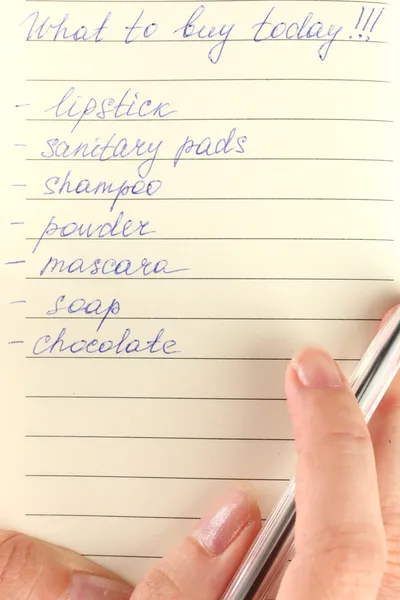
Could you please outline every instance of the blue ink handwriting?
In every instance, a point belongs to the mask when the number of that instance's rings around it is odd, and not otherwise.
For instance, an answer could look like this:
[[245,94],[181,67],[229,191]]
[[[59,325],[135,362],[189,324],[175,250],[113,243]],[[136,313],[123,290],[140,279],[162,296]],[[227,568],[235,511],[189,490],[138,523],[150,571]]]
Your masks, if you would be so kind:
[[150,224],[149,221],[139,221],[136,223],[130,219],[126,219],[124,215],[124,211],[121,211],[114,222],[104,222],[96,225],[91,223],[85,224],[72,221],[65,224],[58,225],[55,219],[57,218],[53,215],[50,220],[39,237],[36,244],[33,249],[31,254],[35,253],[43,239],[47,237],[70,238],[100,239],[109,238],[128,238],[136,235],[139,237],[144,237],[156,232],[147,230]]
[[233,128],[226,137],[214,141],[209,137],[207,137],[198,142],[196,142],[187,135],[186,139],[176,152],[174,159],[174,167],[177,166],[183,154],[189,154],[191,153],[198,157],[203,156],[209,157],[221,154],[225,155],[234,152],[242,155],[245,151],[244,146],[247,140],[247,136],[241,136],[237,137],[236,132],[236,128]]
[[[325,61],[334,43],[339,40],[364,39],[368,41],[385,9],[361,7],[361,12],[354,27],[355,35],[349,35],[345,25],[322,20],[313,12],[304,13],[287,20],[280,20],[276,15],[278,9],[276,4],[270,4],[270,8],[265,17],[253,26],[253,37],[233,38],[233,34],[238,25],[234,23],[226,23],[212,24],[205,4],[200,4],[193,10],[188,18],[170,33],[178,41],[184,40],[210,42],[211,48],[208,53],[208,60],[215,65],[220,61],[228,42],[245,41],[264,42],[270,40],[315,40],[320,42],[318,46],[318,55],[321,61]],[[22,23],[28,26],[27,41],[52,41],[103,42],[113,13],[108,12],[96,27],[84,24],[79,26],[71,25],[71,17],[68,12],[61,18],[53,18],[34,11]],[[111,41],[119,41],[129,46],[137,40],[148,40],[159,33],[158,23],[146,18],[144,8],[132,23],[123,26],[125,30],[121,39]],[[89,105],[88,110],[92,110],[93,103]],[[99,109],[97,104],[92,111]]]
[[217,27],[197,23],[204,14],[206,10],[205,5],[199,5],[188,19],[184,25],[174,30],[174,34],[180,33],[184,39],[195,38],[199,40],[209,39],[210,40],[219,40],[212,47],[208,54],[208,58],[213,64],[217,64],[219,61],[230,36],[236,24],[228,25],[224,24]]
[[171,355],[181,352],[177,348],[177,342],[172,339],[162,341],[166,330],[162,329],[150,340],[144,341],[137,339],[130,340],[131,332],[129,328],[125,330],[122,336],[118,341],[110,340],[101,341],[95,338],[91,340],[83,340],[68,342],[64,339],[67,333],[67,329],[63,328],[58,335],[54,338],[50,335],[43,336],[36,341],[33,348],[33,354],[36,356],[47,354],[59,354],[64,353],[76,355],[81,353],[92,354],[101,354],[112,353],[118,356],[122,354],[127,355],[135,353],[146,353],[150,355],[161,353],[165,355]]
[[46,139],[47,151],[41,152],[41,157],[50,160],[54,158],[63,159],[77,158],[84,159],[94,159],[102,162],[119,158],[126,159],[133,155],[138,158],[145,157],[139,165],[137,169],[140,178],[144,178],[148,176],[153,166],[162,145],[162,140],[154,142],[153,141],[147,142],[138,138],[131,144],[126,137],[116,139],[116,135],[114,132],[109,139],[104,142],[98,137],[91,143],[85,141],[72,143],[58,138]]
[[131,277],[138,275],[144,278],[154,275],[170,275],[189,270],[188,268],[179,268],[171,269],[168,260],[163,259],[153,262],[146,258],[141,259],[140,264],[134,263],[129,259],[117,260],[113,258],[96,258],[92,261],[81,258],[77,258],[69,262],[55,257],[50,257],[40,272],[41,277],[48,273],[66,273],[67,275],[77,273],[89,275],[93,277],[98,275],[103,276],[122,276]]
[[55,23],[49,16],[44,17],[40,15],[40,11],[35,11],[24,20],[22,24],[31,23],[26,39],[27,41],[34,40],[43,40],[45,39],[53,41],[65,40],[78,41],[88,41],[101,42],[105,39],[101,36],[107,28],[107,25],[111,17],[111,12],[108,12],[99,25],[99,26],[93,29],[86,25],[82,25],[78,27],[69,25],[70,16],[67,12],[61,20],[54,19]]
[[69,315],[74,315],[79,313],[83,313],[88,316],[96,315],[97,316],[102,317],[96,331],[99,331],[102,326],[110,315],[118,315],[121,309],[119,301],[114,298],[108,303],[103,300],[97,299],[90,301],[88,301],[83,298],[75,299],[66,302],[66,295],[61,295],[56,300],[54,309],[51,309],[45,313],[49,316],[56,316],[59,312],[66,311]]
[[45,190],[44,195],[65,194],[93,194],[94,196],[108,194],[112,195],[112,202],[110,206],[110,212],[113,211],[119,199],[129,195],[136,196],[145,196],[149,197],[153,196],[159,191],[162,186],[161,180],[153,180],[147,181],[142,178],[131,184],[128,180],[118,183],[106,181],[100,181],[95,183],[88,179],[81,179],[74,183],[70,180],[73,171],[69,170],[64,176],[51,176],[45,182]]
[[158,118],[163,119],[177,112],[176,110],[172,109],[169,102],[164,102],[160,101],[156,102],[150,99],[146,99],[142,100],[138,92],[133,92],[131,88],[125,91],[120,99],[116,99],[112,97],[101,98],[97,99],[93,97],[84,99],[82,96],[77,94],[75,87],[70,87],[60,100],[54,105],[43,112],[53,113],[56,118],[61,118],[66,117],[75,123],[70,133],[75,131],[79,124],[89,116],[102,120],[109,118],[117,120],[123,118],[139,117],[139,119],[154,118]]
[[[374,8],[370,9],[370,11],[364,23],[364,13],[367,11],[363,5],[359,16],[355,26],[355,31],[357,32],[357,36],[360,40],[366,34],[365,40],[369,42],[370,36],[367,34],[372,34],[374,29],[386,8],[382,7],[378,15],[371,23],[370,27],[368,28],[371,20],[374,15],[376,9]],[[353,35],[348,38],[353,40]]]
[[142,37],[146,39],[149,38],[156,33],[158,27],[157,23],[153,22],[146,25],[138,25],[141,21],[145,11],[143,9],[133,25],[124,27],[127,31],[124,42],[128,44],[132,43],[140,37]]
[[324,62],[332,45],[342,31],[344,26],[337,26],[333,24],[325,26],[323,22],[315,19],[313,11],[308,13],[303,20],[287,22],[282,21],[280,22],[269,21],[277,7],[273,6],[263,20],[253,26],[255,42],[260,42],[277,39],[296,40],[312,39],[325,40],[318,48],[318,52],[319,58]]

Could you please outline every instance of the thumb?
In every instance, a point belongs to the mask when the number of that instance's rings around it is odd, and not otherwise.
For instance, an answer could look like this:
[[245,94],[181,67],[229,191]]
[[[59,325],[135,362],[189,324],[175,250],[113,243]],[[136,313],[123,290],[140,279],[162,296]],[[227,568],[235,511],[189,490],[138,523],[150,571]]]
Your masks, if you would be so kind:
[[88,560],[71,551],[42,542],[21,534],[13,532],[0,531],[0,600],[106,600],[129,600],[133,590],[113,574]]
[[296,556],[285,576],[278,596],[279,600],[309,600],[325,598],[332,600],[375,600],[385,565],[385,543],[372,442],[363,415],[351,390],[339,368],[328,354],[316,349],[307,349],[294,358],[287,371],[286,386],[289,410],[293,426],[298,456],[296,483],[297,520],[296,525]]

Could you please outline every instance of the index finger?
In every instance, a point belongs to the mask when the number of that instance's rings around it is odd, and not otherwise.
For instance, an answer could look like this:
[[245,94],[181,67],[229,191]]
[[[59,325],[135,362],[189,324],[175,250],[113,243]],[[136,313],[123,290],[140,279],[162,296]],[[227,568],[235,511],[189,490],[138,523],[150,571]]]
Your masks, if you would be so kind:
[[229,492],[222,502],[209,514],[204,517],[194,531],[181,542],[177,547],[156,565],[138,585],[133,593],[132,600],[219,600],[249,548],[260,528],[261,522],[260,511],[250,489],[238,488]]

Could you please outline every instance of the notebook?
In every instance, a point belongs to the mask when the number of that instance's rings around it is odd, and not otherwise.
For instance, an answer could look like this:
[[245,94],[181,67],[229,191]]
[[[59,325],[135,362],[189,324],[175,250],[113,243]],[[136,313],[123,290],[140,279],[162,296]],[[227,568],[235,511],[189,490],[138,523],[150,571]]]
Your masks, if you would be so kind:
[[233,485],[248,482],[255,487],[265,519],[294,472],[295,454],[283,387],[284,370],[294,351],[307,343],[325,346],[349,375],[374,334],[381,315],[399,299],[398,222],[396,172],[396,105],[391,26],[395,14],[387,2],[335,0],[304,1],[212,0],[202,3],[183,0],[138,1],[132,0],[21,0],[10,3],[3,35],[2,204],[1,450],[3,483],[0,504],[0,524],[76,550],[134,582],[196,523],[211,499]]

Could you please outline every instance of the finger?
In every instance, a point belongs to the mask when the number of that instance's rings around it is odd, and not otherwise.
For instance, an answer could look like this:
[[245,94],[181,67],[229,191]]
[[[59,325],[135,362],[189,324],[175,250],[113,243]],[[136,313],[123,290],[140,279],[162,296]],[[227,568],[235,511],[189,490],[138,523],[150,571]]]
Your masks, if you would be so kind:
[[186,538],[177,548],[150,571],[144,581],[136,587],[132,600],[219,600],[240,564],[260,528],[260,513],[252,493],[245,489],[235,489],[230,492],[223,501],[208,515],[200,523],[193,533]]
[[375,452],[382,513],[386,533],[388,558],[380,593],[379,600],[392,600],[400,598],[400,376],[398,374],[370,423],[370,430]]
[[367,426],[357,403],[343,375],[331,357],[318,349],[307,349],[291,362],[286,375],[286,388],[298,455],[296,486],[297,494],[296,555],[284,579],[280,592],[279,600],[305,600],[325,598],[332,600],[375,600],[383,572],[386,555],[373,450]]
[[50,545],[17,533],[0,531],[0,600],[106,600],[129,600],[133,590],[112,574],[86,559],[68,550]]

